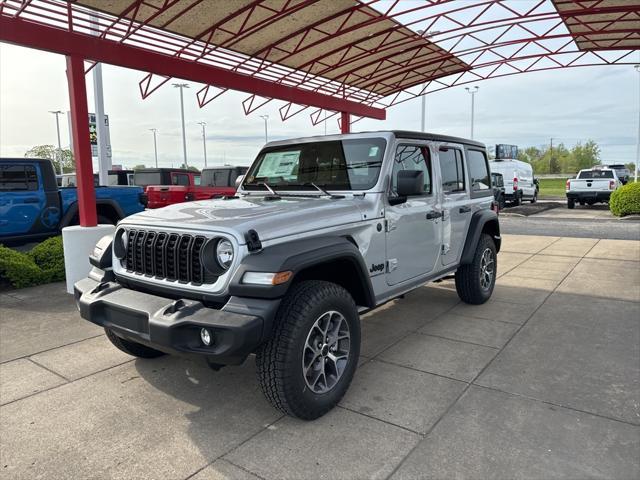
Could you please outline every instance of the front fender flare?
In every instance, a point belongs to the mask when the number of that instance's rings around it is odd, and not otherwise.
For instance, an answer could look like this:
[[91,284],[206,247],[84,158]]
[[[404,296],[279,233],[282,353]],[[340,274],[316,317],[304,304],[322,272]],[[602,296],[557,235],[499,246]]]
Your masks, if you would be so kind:
[[[354,243],[343,237],[320,237],[293,241],[265,248],[259,252],[245,257],[230,282],[229,291],[230,295],[264,298],[278,298],[284,295],[297,274],[307,268],[324,264],[337,260],[344,260],[350,262],[355,268],[363,288],[367,306],[372,308],[375,304],[375,298],[370,278],[363,257]],[[246,271],[259,272],[272,272],[293,271],[294,277],[284,284],[275,286],[251,285],[241,283],[243,276]]]

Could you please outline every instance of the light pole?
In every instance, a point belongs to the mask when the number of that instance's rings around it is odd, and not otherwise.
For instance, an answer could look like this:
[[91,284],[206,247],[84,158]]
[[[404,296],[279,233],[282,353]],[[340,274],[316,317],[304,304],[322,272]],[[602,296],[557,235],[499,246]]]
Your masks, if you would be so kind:
[[[421,130],[422,132],[426,132],[426,97],[424,93],[421,97]],[[426,88],[426,84],[425,84],[423,88]]]
[[[640,160],[640,76],[639,78],[639,92],[638,115],[638,133],[637,144],[635,164],[634,181],[637,182],[638,180],[638,172]],[[640,75],[640,65],[633,66]]]
[[468,87],[465,88],[467,92],[471,95],[471,132],[470,136],[473,141],[474,138],[474,126],[475,104],[475,95],[479,89],[479,87],[475,86],[470,88]]
[[184,113],[184,109],[183,88],[189,88],[189,85],[185,83],[174,83],[173,86],[180,89],[180,98],[181,116],[182,130],[183,148],[183,152],[184,164],[187,169],[188,167],[187,154],[186,139],[185,122]]
[[58,144],[57,157],[59,164],[59,172],[61,176],[63,172],[61,145],[60,133],[59,120],[59,115],[64,113],[59,110],[57,111],[48,111],[56,116],[56,120],[57,140]]
[[206,169],[207,165],[207,160],[206,139],[206,135],[205,130],[206,122],[202,121],[197,123],[202,126],[202,137],[203,141],[204,161],[204,166]]
[[148,129],[153,132],[154,153],[155,159],[155,167],[158,168],[158,164],[157,145],[157,141],[156,137],[157,133],[157,129],[155,128]]
[[269,117],[269,115],[261,115],[260,117],[264,120],[265,136],[265,143],[268,143],[268,132],[267,121]]
[[[429,82],[425,82],[422,87],[423,93],[421,96],[421,131],[426,133],[426,97],[423,91],[428,87]],[[416,30],[419,35],[427,40],[440,33],[440,31],[430,31],[426,32],[423,30]]]

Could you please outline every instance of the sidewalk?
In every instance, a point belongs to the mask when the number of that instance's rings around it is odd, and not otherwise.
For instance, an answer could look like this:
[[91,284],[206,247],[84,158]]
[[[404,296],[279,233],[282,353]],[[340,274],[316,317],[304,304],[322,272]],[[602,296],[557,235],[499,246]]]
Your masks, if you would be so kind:
[[549,478],[601,477],[619,479],[640,478],[640,241],[505,235],[498,262],[500,275],[493,298],[482,307],[460,304],[451,280],[427,286],[362,317],[362,360],[352,385],[340,407],[313,423],[284,417],[267,403],[259,389],[252,357],[242,367],[229,367],[215,373],[201,362],[166,356],[155,360],[135,360],[111,346],[99,328],[79,318],[72,299],[59,284],[0,294],[0,451],[4,479],[57,478],[270,479]]

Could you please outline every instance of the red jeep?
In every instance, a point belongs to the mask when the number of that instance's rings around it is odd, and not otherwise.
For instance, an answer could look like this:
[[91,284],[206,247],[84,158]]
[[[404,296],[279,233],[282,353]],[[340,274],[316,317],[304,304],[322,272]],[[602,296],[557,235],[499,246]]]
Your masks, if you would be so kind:
[[159,208],[173,204],[187,201],[202,200],[234,195],[236,191],[236,181],[238,177],[246,173],[248,167],[225,166],[221,167],[205,168],[195,182],[187,184],[179,183],[173,183],[169,186],[157,185],[151,185],[147,188],[148,208]]

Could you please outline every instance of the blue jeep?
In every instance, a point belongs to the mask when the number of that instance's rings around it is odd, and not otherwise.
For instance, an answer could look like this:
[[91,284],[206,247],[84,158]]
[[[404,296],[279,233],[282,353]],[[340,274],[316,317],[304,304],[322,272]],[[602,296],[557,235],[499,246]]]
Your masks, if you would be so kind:
[[[25,243],[58,234],[63,227],[78,224],[77,188],[59,188],[51,161],[44,159],[11,159],[1,158],[0,163],[0,243]],[[96,197],[98,224],[115,224],[124,217],[144,210],[142,188],[136,187],[118,186],[114,187],[96,187]]]

